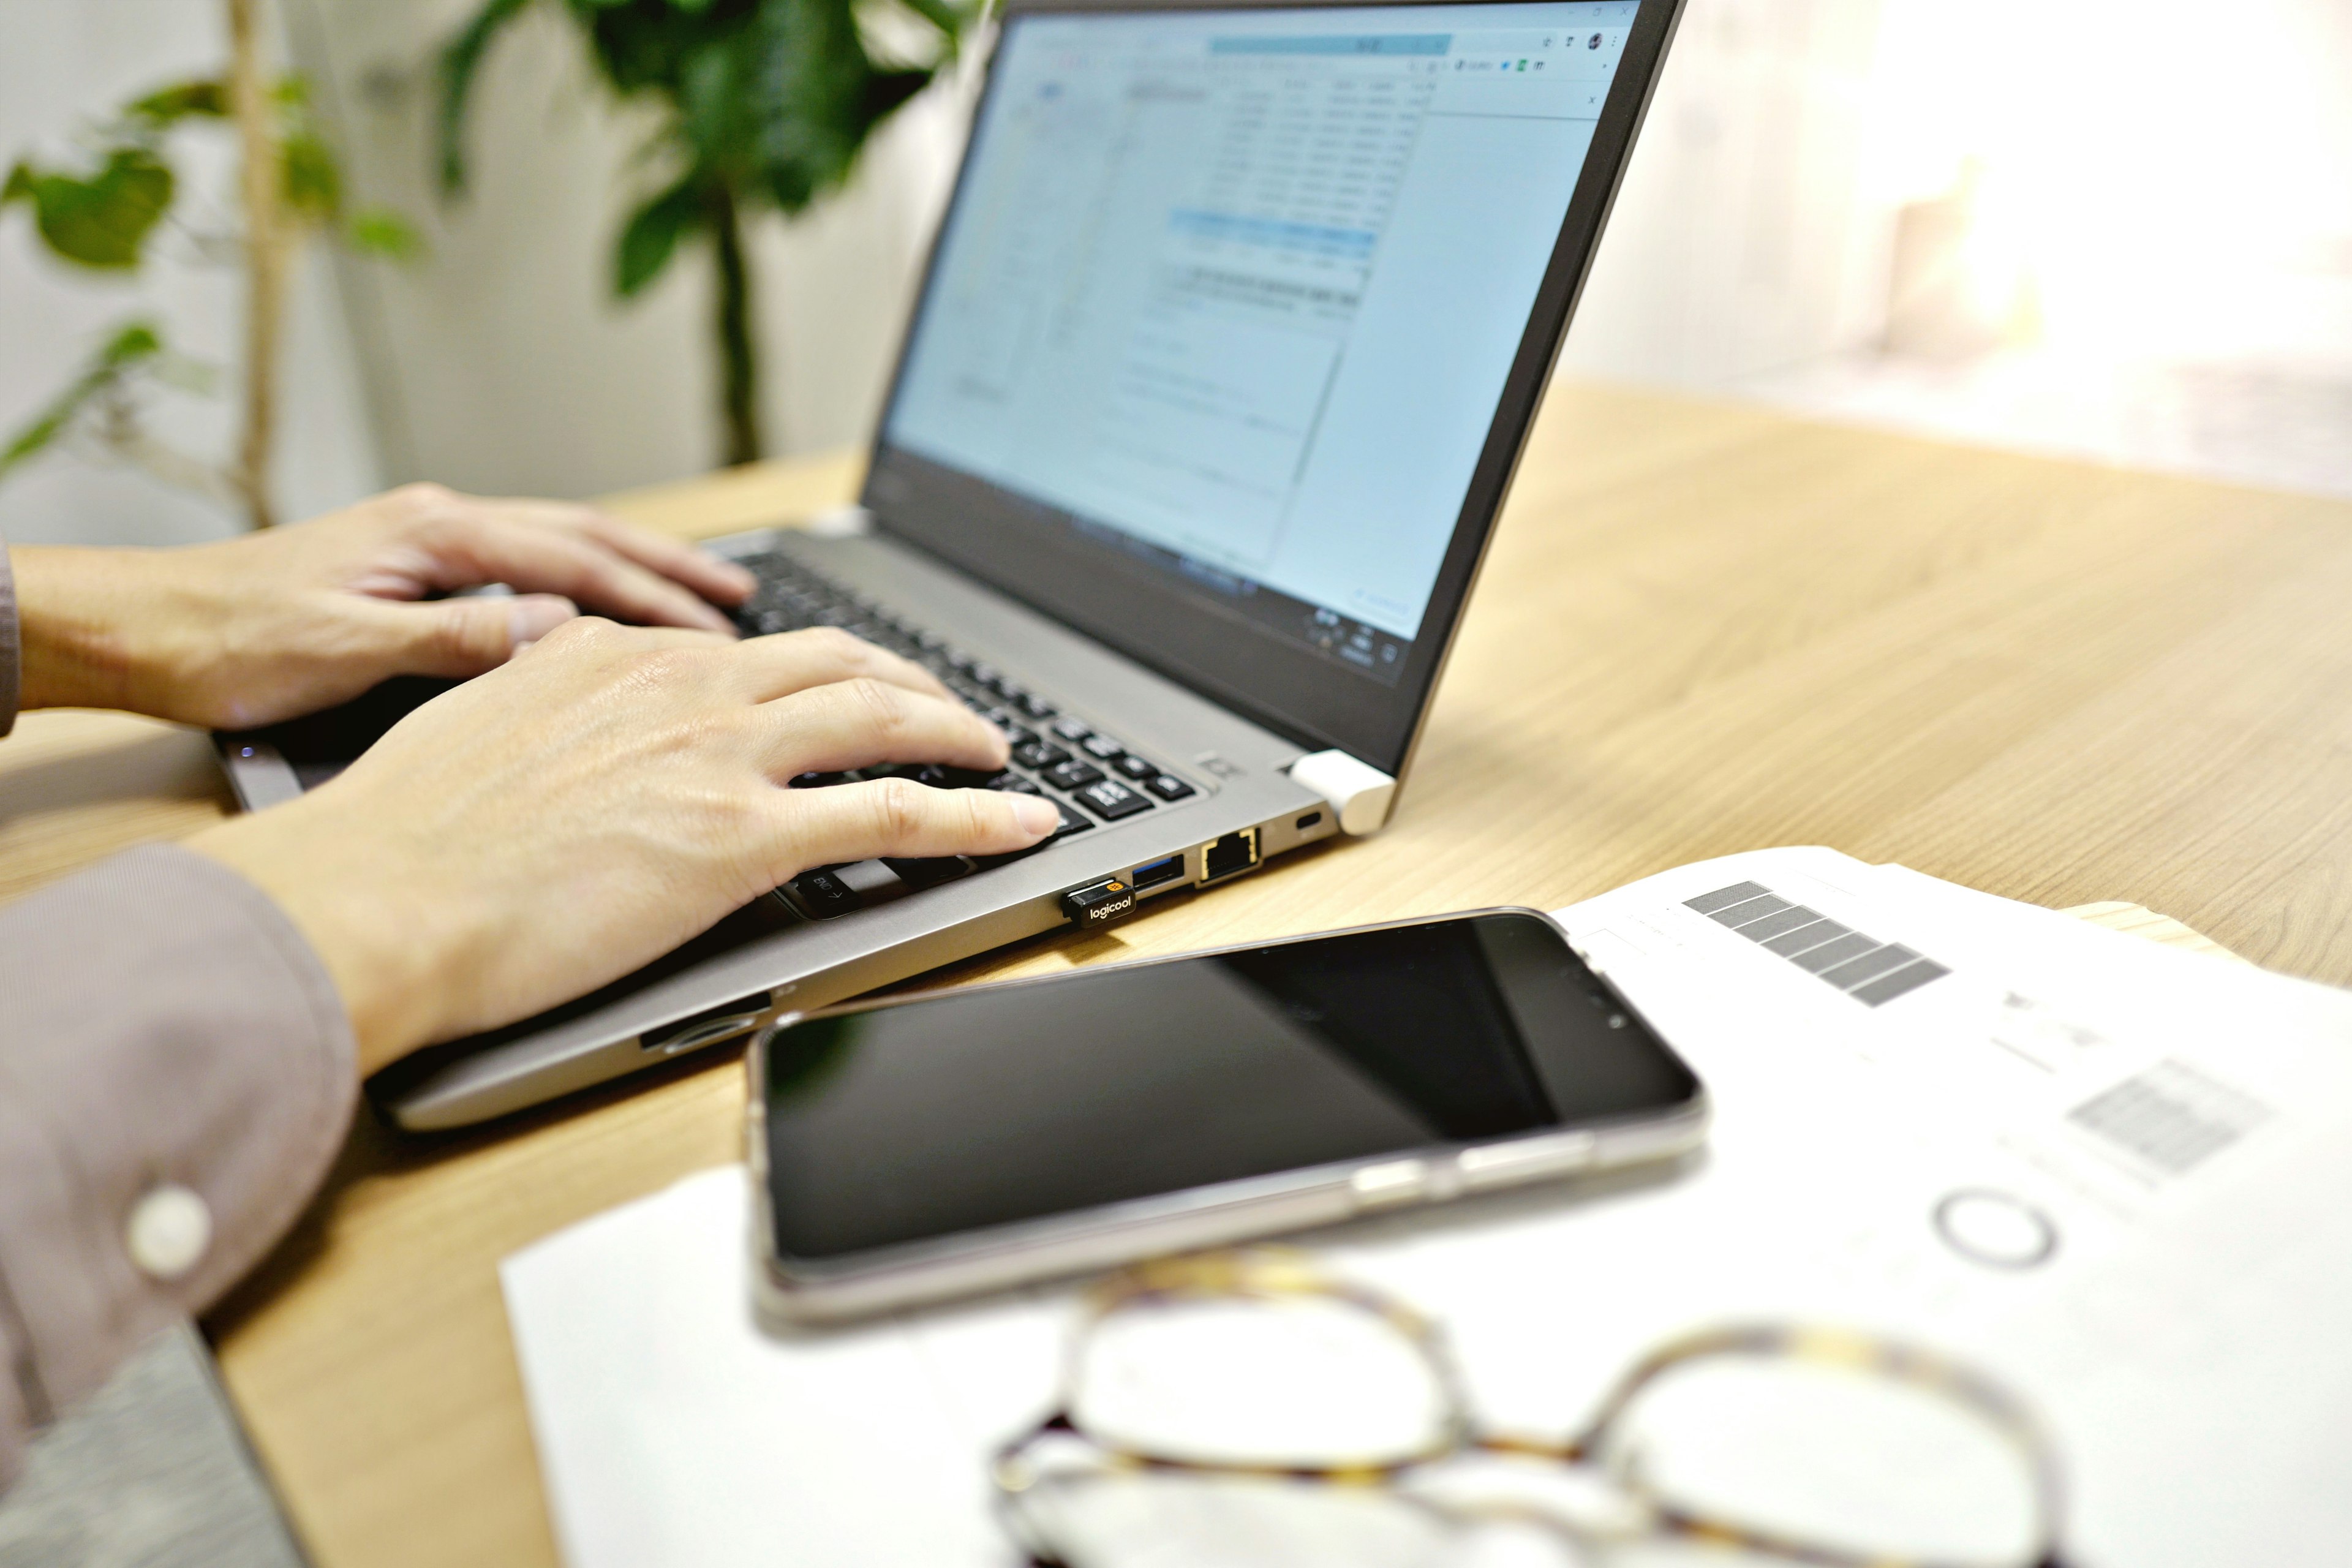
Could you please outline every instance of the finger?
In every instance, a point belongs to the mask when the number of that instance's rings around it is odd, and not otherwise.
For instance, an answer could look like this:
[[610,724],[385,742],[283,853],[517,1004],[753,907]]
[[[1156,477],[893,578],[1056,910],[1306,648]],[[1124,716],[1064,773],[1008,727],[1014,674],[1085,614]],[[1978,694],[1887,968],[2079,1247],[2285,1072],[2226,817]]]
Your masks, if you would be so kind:
[[678,582],[707,599],[724,605],[738,605],[749,598],[758,586],[758,579],[746,568],[696,548],[681,541],[643,529],[590,509],[583,509],[575,527],[621,555],[661,575]]
[[586,609],[648,625],[732,632],[732,626],[719,611],[695,595],[622,557],[591,539],[478,510],[435,531],[428,542],[440,564],[457,575],[439,585],[452,588],[476,582],[504,582],[520,593],[546,592],[563,595]]
[[996,791],[936,789],[898,778],[783,793],[794,869],[879,858],[930,858],[960,854],[982,855],[1011,853],[1034,845],[1059,827],[1058,808],[1041,797]]
[[1000,731],[959,705],[868,677],[808,689],[763,704],[770,739],[768,763],[772,775],[782,779],[807,771],[839,771],[884,763],[936,763],[979,769],[1002,769],[1008,758],[1007,740]]
[[425,603],[358,602],[358,612],[372,636],[371,658],[383,663],[383,675],[407,674],[464,679],[486,672],[579,615],[571,601],[552,594],[493,597],[467,597]]
[[873,679],[945,701],[955,700],[938,679],[921,666],[837,628],[821,627],[745,639],[739,647],[737,661],[748,700],[767,702],[816,686],[865,678]]
[[499,498],[481,500],[478,504],[511,521],[567,531],[593,539],[619,554],[715,602],[730,605],[741,603],[757,588],[757,579],[743,567],[698,549],[688,542],[634,525],[589,505],[530,498]]

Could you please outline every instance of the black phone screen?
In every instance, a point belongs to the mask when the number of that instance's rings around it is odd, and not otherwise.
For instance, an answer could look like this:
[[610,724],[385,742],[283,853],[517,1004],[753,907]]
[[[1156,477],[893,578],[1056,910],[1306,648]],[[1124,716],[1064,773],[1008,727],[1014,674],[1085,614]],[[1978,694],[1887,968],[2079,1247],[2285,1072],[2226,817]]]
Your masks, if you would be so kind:
[[764,1089],[771,1210],[781,1256],[818,1260],[1239,1179],[1431,1146],[1643,1117],[1685,1103],[1698,1091],[1694,1075],[1578,958],[1554,926],[1536,915],[1507,911],[1299,940],[1202,957],[1101,969],[808,1020],[779,1031],[769,1046]]

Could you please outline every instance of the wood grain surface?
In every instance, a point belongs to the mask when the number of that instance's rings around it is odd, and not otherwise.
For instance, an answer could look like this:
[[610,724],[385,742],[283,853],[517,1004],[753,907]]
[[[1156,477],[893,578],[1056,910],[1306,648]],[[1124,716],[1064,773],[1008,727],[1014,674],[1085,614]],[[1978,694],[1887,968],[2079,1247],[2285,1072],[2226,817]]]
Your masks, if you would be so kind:
[[[1089,939],[1043,939],[959,970],[976,978],[1496,902],[1553,907],[1686,860],[1775,844],[1821,843],[2053,907],[2122,900],[2178,918],[2255,962],[2343,984],[2352,972],[2352,505],[1946,446],[1618,388],[1558,388],[1537,430],[1393,825],[1376,839],[1322,846],[1213,893],[1160,900],[1130,924]],[[323,1568],[395,1563],[542,1564],[554,1560],[495,1270],[499,1258],[555,1229],[736,1155],[743,1094],[731,1054],[446,1140],[402,1141],[364,1121],[297,1234],[212,1320],[228,1383],[304,1536]],[[36,713],[0,752],[0,894],[13,893],[121,844],[186,832],[223,808],[198,736],[114,717]],[[700,536],[811,513],[851,493],[855,462],[767,467],[615,500],[632,517]]]

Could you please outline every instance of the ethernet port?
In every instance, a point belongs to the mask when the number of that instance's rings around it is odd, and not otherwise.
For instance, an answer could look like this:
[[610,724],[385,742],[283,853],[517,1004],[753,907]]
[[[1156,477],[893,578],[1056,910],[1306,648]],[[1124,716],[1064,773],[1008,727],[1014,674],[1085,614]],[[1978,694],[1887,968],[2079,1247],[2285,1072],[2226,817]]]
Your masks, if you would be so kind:
[[1260,855],[1257,828],[1249,827],[1224,836],[1203,847],[1202,884],[1213,882],[1252,868],[1259,863]]

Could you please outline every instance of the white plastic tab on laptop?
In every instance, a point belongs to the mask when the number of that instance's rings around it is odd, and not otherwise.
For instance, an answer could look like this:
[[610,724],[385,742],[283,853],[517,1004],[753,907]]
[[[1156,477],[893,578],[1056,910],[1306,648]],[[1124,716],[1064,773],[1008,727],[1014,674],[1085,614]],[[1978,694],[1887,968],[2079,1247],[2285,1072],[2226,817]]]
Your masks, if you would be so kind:
[[1290,778],[1322,796],[1333,808],[1342,831],[1352,836],[1367,836],[1378,831],[1386,822],[1396,783],[1394,778],[1339,750],[1328,750],[1303,756],[1288,769]]

